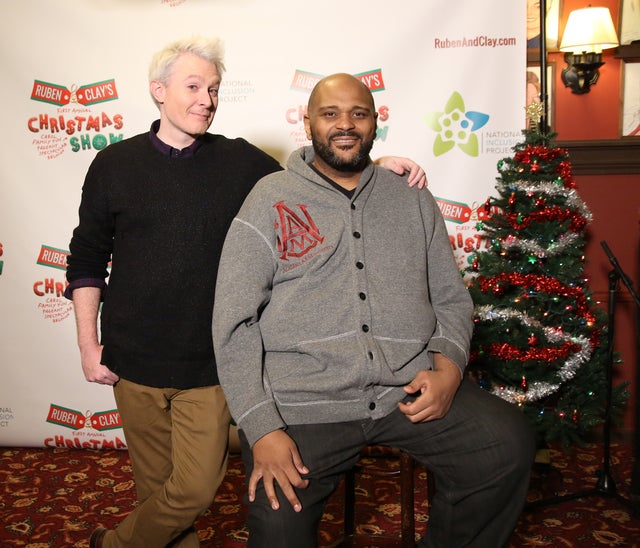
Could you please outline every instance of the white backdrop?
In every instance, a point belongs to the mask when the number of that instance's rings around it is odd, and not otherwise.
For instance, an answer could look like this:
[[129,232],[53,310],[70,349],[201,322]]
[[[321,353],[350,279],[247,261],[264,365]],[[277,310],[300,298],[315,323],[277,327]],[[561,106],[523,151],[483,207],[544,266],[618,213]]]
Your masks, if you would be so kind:
[[510,154],[524,127],[525,79],[525,0],[405,0],[401,2],[326,0],[317,6],[293,0],[86,0],[80,1],[22,0],[3,4],[0,43],[3,77],[0,89],[5,146],[0,147],[0,446],[36,446],[125,447],[125,442],[110,388],[85,383],[80,366],[71,304],[61,295],[65,285],[65,259],[77,212],[84,175],[96,152],[113,141],[146,131],[158,113],[147,92],[147,68],[152,55],[170,41],[193,33],[223,37],[228,51],[220,105],[211,132],[244,137],[284,162],[292,150],[305,143],[302,118],[310,88],[319,77],[336,72],[355,73],[371,86],[379,113],[379,136],[372,155],[396,154],[416,159],[427,171],[431,191],[436,195],[448,221],[452,243],[462,269],[477,241],[476,223],[488,196],[493,194],[499,159]]

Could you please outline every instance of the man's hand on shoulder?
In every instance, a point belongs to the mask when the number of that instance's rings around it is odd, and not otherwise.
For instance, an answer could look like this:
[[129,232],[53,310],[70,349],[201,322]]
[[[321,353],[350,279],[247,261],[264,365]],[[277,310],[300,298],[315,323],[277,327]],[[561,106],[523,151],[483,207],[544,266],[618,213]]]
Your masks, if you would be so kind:
[[384,156],[375,160],[374,163],[399,175],[403,175],[408,172],[408,183],[410,187],[417,185],[420,190],[428,185],[428,183],[425,172],[422,167],[412,160],[408,158],[389,156]]

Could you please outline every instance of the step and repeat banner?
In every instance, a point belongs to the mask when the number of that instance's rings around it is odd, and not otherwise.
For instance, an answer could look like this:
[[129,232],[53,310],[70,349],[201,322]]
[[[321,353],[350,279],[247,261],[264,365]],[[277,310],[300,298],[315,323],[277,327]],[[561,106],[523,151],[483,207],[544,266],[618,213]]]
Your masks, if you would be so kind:
[[159,115],[148,93],[147,71],[152,55],[170,41],[194,34],[222,37],[226,48],[226,66],[219,108],[210,132],[244,137],[284,163],[291,151],[307,143],[302,122],[310,90],[320,77],[340,71],[358,75],[372,90],[379,115],[378,135],[372,156],[393,155],[412,157],[426,169],[431,189],[447,219],[452,245],[462,270],[480,242],[476,227],[484,212],[484,202],[494,191],[498,160],[510,154],[525,125],[526,51],[526,0],[406,0],[402,2],[328,0],[317,6],[291,0],[85,0],[77,2],[22,0],[4,5],[0,38],[3,78],[0,90],[4,144],[0,149],[0,446],[125,448],[126,442],[110,388],[85,382],[80,364],[72,305],[64,296],[66,255],[78,208],[85,172],[98,150],[146,130]]

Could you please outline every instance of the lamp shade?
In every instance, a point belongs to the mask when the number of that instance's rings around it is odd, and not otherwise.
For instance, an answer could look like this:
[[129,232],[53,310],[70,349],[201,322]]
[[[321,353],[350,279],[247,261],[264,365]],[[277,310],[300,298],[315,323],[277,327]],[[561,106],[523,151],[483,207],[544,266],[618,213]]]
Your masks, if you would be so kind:
[[581,9],[575,10],[570,13],[564,32],[560,46],[561,51],[578,53],[587,52],[594,52],[599,53],[604,49],[616,47],[619,43],[609,9],[605,7],[588,7]]

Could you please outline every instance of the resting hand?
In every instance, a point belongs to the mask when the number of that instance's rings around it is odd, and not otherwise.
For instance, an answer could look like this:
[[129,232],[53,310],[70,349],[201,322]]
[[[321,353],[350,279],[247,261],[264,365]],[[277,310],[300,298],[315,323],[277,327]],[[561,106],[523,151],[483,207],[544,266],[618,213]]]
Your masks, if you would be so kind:
[[387,156],[376,159],[375,161],[376,164],[399,175],[403,175],[407,172],[409,172],[408,183],[410,187],[416,185],[421,189],[428,184],[425,172],[422,167],[412,160],[407,158],[391,156]]
[[399,403],[399,409],[412,423],[425,422],[443,418],[450,409],[457,390],[461,382],[460,370],[455,364],[440,354],[434,354],[434,370],[423,370],[418,373],[411,383],[404,387],[405,392],[409,394],[420,393],[416,400],[410,403]]
[[276,481],[295,511],[300,513],[302,506],[293,488],[307,488],[309,480],[303,480],[300,474],[305,474],[309,472],[303,463],[295,443],[283,430],[276,430],[265,435],[254,444],[253,449],[254,468],[249,481],[248,495],[250,503],[255,500],[256,488],[261,478],[264,483],[265,492],[273,510],[279,509],[280,505],[276,495],[274,481]]
[[119,380],[119,376],[114,373],[107,367],[100,363],[103,345],[92,345],[90,348],[81,348],[81,363],[84,375],[87,381],[107,385],[113,385]]

